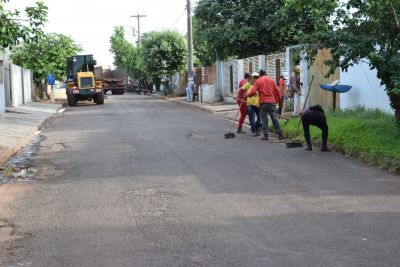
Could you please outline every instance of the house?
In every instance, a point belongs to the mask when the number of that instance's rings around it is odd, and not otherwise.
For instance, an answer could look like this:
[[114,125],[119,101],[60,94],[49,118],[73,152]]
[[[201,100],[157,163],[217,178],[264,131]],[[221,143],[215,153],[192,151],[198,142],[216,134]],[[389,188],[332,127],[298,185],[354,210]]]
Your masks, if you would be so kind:
[[[307,58],[307,54],[301,51],[301,46],[289,46],[284,52],[264,55],[259,55],[242,59],[235,59],[224,61],[217,61],[215,66],[204,68],[198,68],[196,72],[196,81],[199,87],[200,101],[209,102],[214,102],[223,101],[227,103],[234,103],[232,96],[237,93],[239,81],[244,78],[244,73],[258,71],[262,68],[266,70],[268,76],[277,82],[282,74],[287,80],[287,84],[296,64],[300,65],[302,70],[300,75],[301,79],[303,93],[301,97],[301,105],[304,106],[308,92],[309,94],[305,107],[312,105],[318,104],[327,110],[334,108],[353,108],[357,106],[363,106],[367,108],[377,108],[387,112],[393,112],[387,95],[378,78],[375,70],[370,70],[367,62],[360,63],[349,68],[347,72],[338,68],[332,75],[326,77],[330,67],[325,65],[325,61],[331,59],[331,54],[329,49],[320,49],[311,65]],[[328,84],[338,80],[342,84],[350,85],[353,87],[351,91],[341,94],[335,94],[321,89],[320,84]]]

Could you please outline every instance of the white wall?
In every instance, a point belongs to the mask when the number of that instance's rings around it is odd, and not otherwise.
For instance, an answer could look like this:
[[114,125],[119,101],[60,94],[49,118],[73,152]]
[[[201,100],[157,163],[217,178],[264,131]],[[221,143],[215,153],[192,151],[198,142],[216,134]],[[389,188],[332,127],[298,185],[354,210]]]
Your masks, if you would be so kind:
[[10,64],[11,72],[11,81],[12,87],[11,85],[12,91],[12,104],[14,107],[18,106],[23,105],[22,79],[22,75],[21,74],[22,68],[16,65],[12,64]]
[[341,71],[340,76],[340,83],[350,85],[353,87],[349,92],[340,94],[340,106],[342,109],[351,108],[358,106],[364,106],[367,108],[377,108],[383,111],[391,113],[394,112],[390,106],[390,101],[384,86],[381,86],[381,80],[377,78],[377,70],[371,70],[367,62],[365,62],[353,66],[348,69],[348,72]]
[[33,96],[32,91],[33,93],[32,87],[31,70],[23,69],[22,68],[23,81],[24,99],[24,104],[31,103],[33,99]]
[[5,97],[4,80],[4,75],[3,68],[4,67],[0,66],[0,114],[5,113]]

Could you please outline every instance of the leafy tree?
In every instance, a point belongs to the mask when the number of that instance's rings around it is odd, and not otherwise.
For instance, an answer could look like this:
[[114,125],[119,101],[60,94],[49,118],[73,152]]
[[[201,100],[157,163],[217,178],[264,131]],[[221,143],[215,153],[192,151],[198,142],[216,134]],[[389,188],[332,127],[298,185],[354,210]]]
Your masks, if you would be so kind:
[[195,9],[195,18],[198,29],[196,29],[195,34],[200,34],[202,39],[206,41],[213,54],[217,57],[224,59],[231,57],[238,57],[242,58],[259,54],[279,51],[283,49],[287,46],[301,43],[303,37],[317,30],[326,28],[329,23],[330,16],[337,4],[337,0],[223,0],[200,0]]
[[114,30],[114,34],[110,38],[111,49],[110,50],[114,55],[114,65],[118,68],[122,69],[127,68],[129,76],[132,76],[136,78],[140,77],[145,76],[143,62],[141,56],[140,49],[132,44],[126,40],[124,33],[124,27],[120,26],[116,26]]
[[66,80],[66,58],[74,55],[81,51],[81,47],[77,44],[68,36],[54,33],[44,35],[36,42],[30,43],[16,48],[13,52],[11,57],[14,63],[16,64],[32,70],[33,72],[34,79],[38,81],[39,88],[42,89],[43,85],[42,81],[45,80],[48,74],[54,74],[58,80]]
[[193,22],[193,35],[194,57],[194,65],[197,66],[209,66],[215,63],[216,59],[215,53],[213,53],[212,49],[209,42],[206,41],[206,37],[203,34],[203,32],[199,25],[198,21],[194,17]]
[[311,48],[311,52],[315,53],[318,48],[324,47],[331,48],[333,55],[333,60],[327,62],[331,67],[331,73],[337,67],[341,67],[346,70],[353,65],[367,59],[371,68],[377,70],[378,76],[382,81],[386,88],[387,93],[391,101],[391,104],[395,111],[396,120],[400,122],[400,31],[400,1],[388,0],[347,0],[338,8],[332,18],[332,27],[326,30],[318,31],[313,35],[309,35],[309,43],[317,44]]
[[9,2],[9,0],[2,0],[0,3],[0,51],[4,51],[7,47],[11,49],[17,45],[22,41],[25,43],[28,43],[32,41],[36,41],[43,35],[42,28],[43,24],[47,21],[47,6],[42,2],[37,2],[35,6],[31,7],[26,7],[25,11],[27,18],[26,20],[21,18],[21,14],[20,11],[16,10],[13,11],[5,10],[4,5],[5,2]]
[[149,32],[144,34],[142,40],[142,46],[141,46],[144,65],[149,74],[154,77],[165,75],[171,76],[175,73],[183,70],[187,61],[187,47],[185,38],[175,31],[164,31],[162,32]]

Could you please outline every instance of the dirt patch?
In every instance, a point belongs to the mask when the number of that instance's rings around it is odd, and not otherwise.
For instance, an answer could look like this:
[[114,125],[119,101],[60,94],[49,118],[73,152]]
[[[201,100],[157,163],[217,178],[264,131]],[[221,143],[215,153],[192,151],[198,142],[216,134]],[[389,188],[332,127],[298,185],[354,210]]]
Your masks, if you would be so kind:
[[[4,263],[2,261],[11,259],[19,254],[21,250],[23,241],[31,236],[30,234],[22,234],[17,232],[15,228],[14,224],[6,219],[0,219],[0,264]],[[19,267],[24,265],[18,264]]]
[[33,188],[32,184],[22,183],[18,183],[20,184],[6,184],[0,185],[0,218],[9,217],[12,212],[13,211],[6,208],[8,204],[13,202],[17,198],[22,195],[26,194],[32,191],[34,189]]
[[187,137],[190,138],[202,140],[205,139],[205,136],[204,136],[197,132],[192,132],[188,134]]
[[38,175],[34,178],[41,179],[47,179],[57,177],[62,175],[65,174],[65,170],[59,170],[54,167],[55,166],[48,165],[42,164],[44,165],[39,166],[38,171]]
[[64,145],[66,144],[61,143],[58,143],[54,144],[50,145],[52,146],[45,148],[46,147],[42,147],[41,152],[42,153],[48,154],[49,153],[56,153],[64,150],[66,146]]
[[13,241],[22,238],[22,236],[15,233],[15,225],[6,219],[0,219],[0,244],[4,243],[8,241]]

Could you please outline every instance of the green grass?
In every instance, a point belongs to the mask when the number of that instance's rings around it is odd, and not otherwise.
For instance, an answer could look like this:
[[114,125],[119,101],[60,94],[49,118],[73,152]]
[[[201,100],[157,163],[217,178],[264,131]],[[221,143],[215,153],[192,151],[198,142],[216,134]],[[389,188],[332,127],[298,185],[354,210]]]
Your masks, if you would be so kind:
[[[327,112],[326,115],[329,127],[329,135],[328,144],[348,156],[358,158],[370,164],[394,171],[400,171],[400,126],[395,121],[394,116],[390,115],[378,110],[373,110],[361,108],[356,109],[332,112]],[[300,118],[292,118],[286,127],[282,122],[281,124],[286,137],[293,138]],[[316,127],[311,127],[311,135],[313,142],[321,143],[321,131]],[[299,134],[295,139],[304,141],[303,130],[300,125]]]

